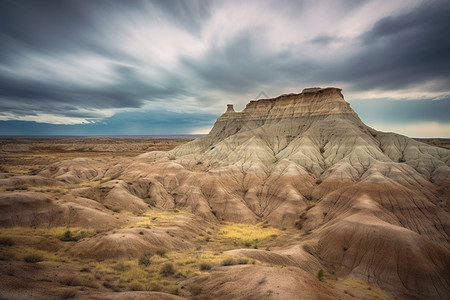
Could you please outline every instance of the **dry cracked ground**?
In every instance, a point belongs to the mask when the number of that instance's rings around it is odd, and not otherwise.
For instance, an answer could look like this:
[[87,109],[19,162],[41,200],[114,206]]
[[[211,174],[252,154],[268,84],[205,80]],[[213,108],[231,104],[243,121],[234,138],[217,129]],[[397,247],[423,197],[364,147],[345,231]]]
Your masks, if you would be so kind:
[[450,150],[425,144],[397,134],[377,131],[363,124],[337,88],[311,88],[303,92],[250,102],[242,112],[235,112],[232,106],[219,118],[208,135],[194,140],[175,138],[153,139],[98,138],[38,140],[2,140],[0,186],[0,298],[9,299],[372,299],[448,299],[450,282],[449,224],[448,202],[450,194]]

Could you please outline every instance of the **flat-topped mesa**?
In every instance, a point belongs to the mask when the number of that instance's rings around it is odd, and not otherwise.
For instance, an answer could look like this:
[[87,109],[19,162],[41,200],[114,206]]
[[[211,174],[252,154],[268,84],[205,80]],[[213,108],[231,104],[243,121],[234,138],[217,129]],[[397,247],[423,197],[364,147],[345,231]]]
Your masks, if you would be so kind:
[[[337,114],[355,114],[348,103],[345,101],[340,89],[332,87],[324,88],[315,87],[304,89],[300,94],[284,94],[274,98],[255,100],[249,102],[244,110],[240,112],[235,112],[232,105],[228,103],[227,111],[219,119],[223,121],[231,119],[245,119],[249,120],[264,119],[281,119],[286,118],[314,116]],[[233,111],[233,115],[228,113]]]

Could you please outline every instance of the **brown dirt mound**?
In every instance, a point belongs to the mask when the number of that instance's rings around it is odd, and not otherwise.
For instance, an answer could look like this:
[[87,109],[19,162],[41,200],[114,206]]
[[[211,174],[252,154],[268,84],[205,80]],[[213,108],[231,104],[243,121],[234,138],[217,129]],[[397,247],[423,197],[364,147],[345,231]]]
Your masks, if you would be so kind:
[[4,193],[0,195],[0,226],[9,227],[19,226],[38,227],[55,227],[59,226],[74,227],[90,228],[103,230],[117,227],[126,223],[127,216],[112,215],[114,213],[105,209],[94,208],[73,202],[66,202],[63,200],[57,200],[50,196],[42,193],[32,192],[13,192],[11,193]]
[[121,229],[97,235],[90,239],[82,241],[76,244],[70,251],[73,255],[89,258],[94,258],[100,260],[120,258],[136,258],[145,253],[157,248],[163,248],[173,250],[179,250],[193,248],[193,244],[171,235],[160,228],[156,229],[130,228],[128,229]]
[[195,299],[200,299],[208,297],[211,299],[239,299],[243,300],[254,299],[324,299],[340,299],[344,300],[352,298],[339,291],[334,290],[331,286],[326,283],[320,281],[315,277],[299,269],[291,270],[271,267],[255,266],[233,266],[216,268],[208,274],[191,278],[180,283],[180,295],[188,297],[196,296]]
[[449,284],[450,272],[450,252],[446,249],[430,242],[422,236],[410,230],[384,222],[375,217],[361,214],[356,214],[332,224],[317,232],[319,239],[314,247],[305,247],[315,254],[330,272],[334,272],[338,276],[346,276],[350,275],[367,281],[370,285],[375,285],[392,294],[402,298],[416,299],[445,299],[450,288]]

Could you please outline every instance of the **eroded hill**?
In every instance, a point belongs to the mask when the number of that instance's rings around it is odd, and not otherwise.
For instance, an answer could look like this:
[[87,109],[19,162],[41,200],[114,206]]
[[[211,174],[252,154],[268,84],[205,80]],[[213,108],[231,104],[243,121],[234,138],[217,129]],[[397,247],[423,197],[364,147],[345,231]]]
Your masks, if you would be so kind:
[[[311,88],[303,92],[250,102],[242,112],[235,112],[231,105],[217,121],[209,134],[166,152],[153,151],[134,158],[111,162],[89,158],[58,161],[45,167],[32,176],[6,176],[0,184],[10,186],[21,184],[65,187],[66,193],[60,197],[22,191],[1,193],[2,214],[0,220],[2,226],[67,227],[94,228],[100,231],[66,247],[63,252],[84,259],[137,259],[152,249],[165,249],[171,253],[168,260],[179,263],[176,253],[193,257],[199,272],[186,272],[179,275],[169,274],[167,283],[178,285],[177,293],[185,297],[221,299],[287,299],[299,294],[302,299],[351,299],[397,298],[402,299],[446,299],[449,291],[450,266],[448,201],[450,194],[450,151],[421,143],[397,134],[380,132],[366,126],[344,99],[339,88]],[[269,229],[277,232],[251,239],[244,236]],[[222,262],[201,256],[209,251],[215,252]],[[248,231],[240,231],[231,224],[247,224]],[[240,260],[255,263],[244,266],[234,266]],[[155,276],[148,267],[140,270],[150,276]],[[202,261],[209,263],[211,268],[201,269]],[[234,259],[234,263],[224,263],[227,258]]]

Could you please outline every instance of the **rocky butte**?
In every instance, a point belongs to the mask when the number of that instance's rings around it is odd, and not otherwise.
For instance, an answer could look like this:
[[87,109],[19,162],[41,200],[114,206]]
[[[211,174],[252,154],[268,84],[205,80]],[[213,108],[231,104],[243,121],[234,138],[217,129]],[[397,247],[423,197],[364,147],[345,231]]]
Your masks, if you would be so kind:
[[[225,269],[190,278],[181,283],[181,287],[196,283],[214,299],[262,299],[272,289],[272,299],[291,299],[299,297],[307,299],[352,299],[349,295],[329,287],[333,284],[317,281],[317,271],[321,270],[339,279],[354,278],[381,290],[389,297],[401,299],[448,299],[450,272],[448,201],[450,197],[450,151],[421,143],[401,135],[376,131],[363,123],[345,100],[339,88],[307,88],[298,94],[287,94],[271,99],[251,101],[242,112],[236,112],[231,104],[217,121],[209,134],[166,152],[151,152],[138,156],[133,162],[104,167],[89,161],[76,161],[50,166],[38,174],[41,178],[68,183],[109,177],[114,179],[98,186],[71,191],[74,198],[93,199],[114,208],[126,210],[137,216],[150,208],[165,210],[181,209],[191,212],[209,224],[228,222],[255,224],[263,223],[290,232],[289,241],[272,249],[234,249],[227,254],[269,263],[272,267],[252,265]],[[75,255],[89,250],[93,257],[104,255],[104,249],[111,249],[112,233],[86,239],[70,249]],[[163,246],[174,249],[190,248],[189,235],[202,226],[198,220],[190,222],[189,233],[176,240],[168,238]],[[80,212],[78,222],[81,227],[86,221]],[[147,244],[135,247],[137,252],[144,251]],[[119,256],[121,251],[111,250]]]

